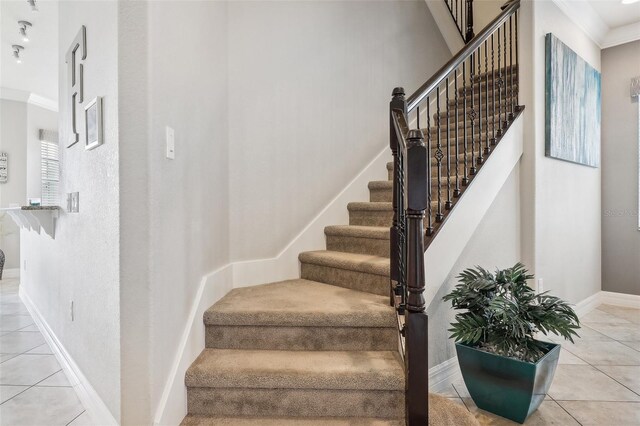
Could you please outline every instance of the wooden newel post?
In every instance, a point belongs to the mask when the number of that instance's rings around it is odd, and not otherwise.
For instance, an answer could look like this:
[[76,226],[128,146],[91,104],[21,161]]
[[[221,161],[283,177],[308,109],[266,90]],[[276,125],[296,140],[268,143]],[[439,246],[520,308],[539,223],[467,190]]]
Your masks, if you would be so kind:
[[393,196],[392,200],[393,210],[393,219],[390,233],[390,305],[394,306],[394,280],[396,284],[402,280],[401,265],[403,254],[403,240],[402,229],[403,211],[404,207],[402,202],[403,192],[402,182],[403,178],[402,154],[400,151],[400,144],[395,129],[393,115],[394,109],[403,112],[406,116],[407,108],[404,89],[402,87],[398,87],[393,90],[389,113],[390,137],[390,147],[393,157]]
[[473,20],[473,0],[466,0],[466,26],[465,39],[465,43],[468,43],[475,36],[473,28],[474,25]]
[[425,300],[423,295],[425,287],[424,254],[424,231],[423,227],[425,214],[428,204],[428,190],[427,185],[428,157],[421,130],[411,130],[408,135],[407,148],[407,220],[408,224],[407,235],[407,282],[408,292],[405,335],[406,339],[406,402],[407,424],[411,426],[423,426],[428,424],[428,395],[429,391],[428,374],[428,318],[425,312]]

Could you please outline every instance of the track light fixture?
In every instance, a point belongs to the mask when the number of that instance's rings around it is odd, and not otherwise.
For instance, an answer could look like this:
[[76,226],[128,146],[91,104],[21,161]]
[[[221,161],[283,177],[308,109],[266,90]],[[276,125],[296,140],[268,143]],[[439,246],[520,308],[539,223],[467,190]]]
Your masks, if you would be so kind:
[[37,5],[36,4],[36,0],[27,0],[27,2],[30,6],[33,12],[38,11]]
[[22,21],[18,21],[19,28],[19,32],[24,42],[28,42],[29,38],[27,34],[27,29],[33,25],[31,23],[27,21],[21,20]]
[[20,56],[20,51],[25,49],[24,48],[24,47],[20,45],[12,45],[13,53],[13,55],[16,60],[16,61],[18,64],[22,62]]

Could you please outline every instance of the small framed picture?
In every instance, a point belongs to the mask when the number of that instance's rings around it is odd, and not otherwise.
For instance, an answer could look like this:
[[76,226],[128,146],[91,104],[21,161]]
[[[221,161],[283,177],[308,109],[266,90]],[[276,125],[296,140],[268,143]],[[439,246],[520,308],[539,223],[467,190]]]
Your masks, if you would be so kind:
[[94,149],[103,143],[103,133],[102,110],[102,97],[96,97],[85,106],[85,132],[86,136],[85,143],[85,149],[88,150]]

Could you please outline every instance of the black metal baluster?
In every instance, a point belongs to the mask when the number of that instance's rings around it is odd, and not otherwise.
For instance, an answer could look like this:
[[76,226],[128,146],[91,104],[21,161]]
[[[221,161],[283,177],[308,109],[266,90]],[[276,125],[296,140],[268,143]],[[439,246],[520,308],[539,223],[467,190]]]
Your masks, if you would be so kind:
[[509,121],[513,121],[515,114],[515,105],[514,100],[513,91],[520,89],[515,87],[514,82],[514,77],[513,56],[513,29],[512,20],[513,16],[509,16],[509,52],[510,74],[510,94],[511,106],[509,116]]
[[391,306],[395,306],[395,296],[400,296],[402,299],[398,307],[398,314],[404,314],[406,274],[405,265],[405,233],[404,186],[404,175],[403,154],[395,129],[393,111],[399,109],[406,117],[407,111],[404,89],[400,86],[393,90],[392,99],[390,103],[390,146],[393,156],[393,196],[392,200],[393,210],[392,226],[390,230],[390,270],[391,288],[390,292]]
[[427,121],[426,125],[427,133],[427,173],[427,187],[428,197],[427,212],[428,216],[427,223],[426,235],[431,236],[434,230],[432,220],[433,215],[431,203],[432,201],[432,166],[431,162],[432,156],[432,136],[430,122],[431,118],[430,113],[430,96],[427,96],[426,101],[426,111]]
[[[460,124],[458,111],[459,109],[459,99],[458,76],[458,68],[454,72],[454,79],[455,101],[455,120],[456,124],[454,137],[455,169],[455,180],[454,197],[459,197],[461,192],[459,186],[460,182],[459,169],[459,128]],[[461,124],[464,126],[466,125],[464,118]]]
[[501,50],[500,27],[497,30],[497,45],[498,49],[497,56],[497,61],[498,75],[496,76],[498,79],[497,83],[498,87],[499,102],[498,103],[498,120],[495,130],[497,137],[502,136],[501,121],[503,107],[502,102],[502,79],[501,56]]
[[477,171],[476,167],[475,146],[475,120],[476,116],[475,103],[475,84],[476,80],[475,69],[475,60],[473,52],[470,57],[471,81],[471,105],[469,113],[470,119],[471,147],[471,161],[470,174],[475,175]]
[[468,113],[467,108],[467,100],[468,90],[466,86],[467,85],[466,72],[466,59],[462,64],[462,68],[463,78],[462,76],[464,90],[463,95],[463,115],[464,119],[463,134],[463,147],[464,151],[463,170],[463,176],[462,185],[464,186],[468,185],[469,181],[468,174],[468,158],[467,135],[467,127],[466,125]]
[[436,121],[437,125],[437,135],[436,150],[435,154],[437,171],[437,212],[435,217],[437,222],[442,222],[444,217],[442,211],[442,160],[444,155],[442,151],[441,138],[441,125],[440,102],[440,88],[436,86],[436,97],[437,117]]
[[484,45],[485,79],[485,143],[485,148],[484,150],[485,154],[489,154],[491,151],[489,132],[490,131],[489,120],[489,79],[488,56],[488,43],[485,39]]
[[[446,144],[447,168],[447,176],[446,180],[447,184],[447,199],[445,203],[445,209],[450,210],[452,207],[452,199],[451,176],[451,131],[451,121],[449,103],[449,77],[446,77],[445,82],[446,88],[445,86],[446,101],[445,105],[447,106],[446,110],[446,114],[447,130],[446,135],[447,139]],[[457,122],[453,124],[457,127],[458,123]]]
[[495,51],[494,46],[495,32],[491,36],[491,55],[492,73],[491,77],[492,81],[492,136],[492,143],[494,146],[497,142],[496,135],[497,137],[496,118],[496,84],[495,61]]
[[419,129],[420,129],[420,106],[416,107],[416,128]]
[[[477,61],[479,81],[478,82],[478,144],[478,151],[477,164],[483,164],[484,160],[482,145],[483,125],[483,111],[482,90],[482,82],[481,77],[482,73],[481,58],[481,46],[477,51]],[[486,115],[486,110],[484,112]]]
[[[508,76],[507,71],[508,73],[507,56],[507,26],[506,21],[503,25],[503,39],[504,49],[503,53],[504,57],[503,58],[505,70],[505,76],[504,87],[506,102],[511,102],[507,95],[508,91]],[[502,128],[506,128],[508,124],[507,120],[509,107],[508,104],[505,104],[504,119],[501,123]]]
[[[518,39],[519,35],[518,32],[519,10],[516,10],[515,15],[515,41],[516,71],[517,72],[516,77],[516,81],[518,85],[518,89],[520,86],[519,81],[519,52]],[[520,110],[519,95],[519,91],[520,90],[516,91],[516,95],[514,100],[518,111]]]

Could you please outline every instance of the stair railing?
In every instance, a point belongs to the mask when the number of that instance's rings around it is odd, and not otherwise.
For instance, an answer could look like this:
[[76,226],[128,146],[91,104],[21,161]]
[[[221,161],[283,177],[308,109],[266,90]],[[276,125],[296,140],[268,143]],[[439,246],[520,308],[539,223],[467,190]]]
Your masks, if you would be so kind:
[[502,12],[431,78],[407,99],[403,88],[394,88],[390,105],[390,146],[393,156],[393,221],[390,233],[390,253],[391,273],[390,302],[397,310],[402,352],[405,364],[406,384],[406,419],[408,425],[426,425],[428,420],[428,323],[424,295],[425,284],[424,253],[452,210],[507,129],[523,109],[518,102],[518,20],[520,0],[513,0],[503,5]]
[[473,0],[444,0],[445,3],[453,19],[464,42],[467,43],[475,36],[473,28],[474,27],[473,18]]

